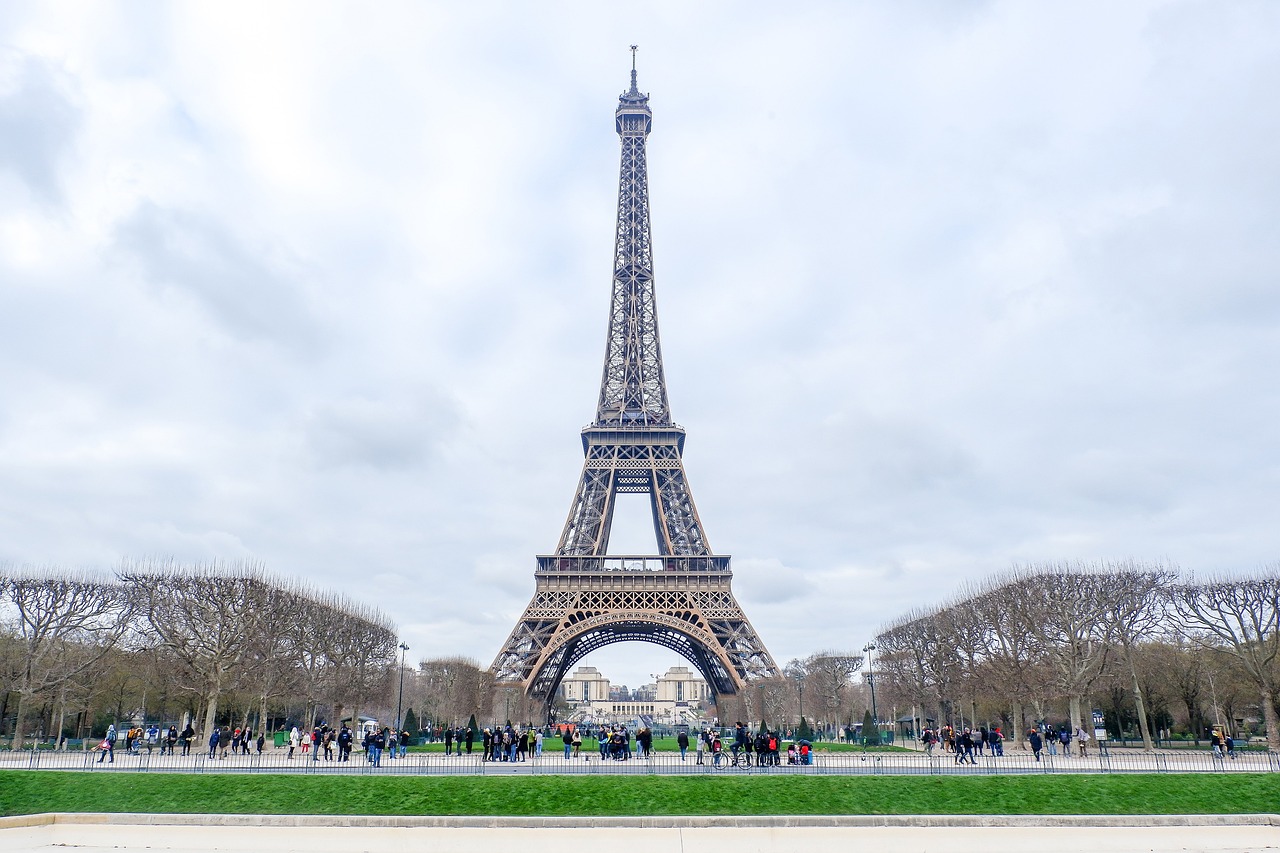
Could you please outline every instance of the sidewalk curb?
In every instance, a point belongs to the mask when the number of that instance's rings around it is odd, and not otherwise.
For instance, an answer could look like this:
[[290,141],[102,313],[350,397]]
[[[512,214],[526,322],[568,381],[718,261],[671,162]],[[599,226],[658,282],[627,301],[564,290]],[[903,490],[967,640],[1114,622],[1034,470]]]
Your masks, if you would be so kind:
[[45,813],[0,818],[0,830],[59,825],[299,827],[330,827],[525,828],[566,829],[591,828],[690,828],[889,827],[1062,827],[1071,828],[1280,826],[1280,814],[1198,815],[1027,815],[1003,816],[909,815],[846,815],[586,817],[425,816],[155,814],[135,813]]

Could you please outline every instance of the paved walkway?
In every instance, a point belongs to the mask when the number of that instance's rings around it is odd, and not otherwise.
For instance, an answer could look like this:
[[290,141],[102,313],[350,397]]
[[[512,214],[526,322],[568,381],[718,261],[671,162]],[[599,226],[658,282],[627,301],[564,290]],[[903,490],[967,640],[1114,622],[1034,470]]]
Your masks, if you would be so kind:
[[1280,755],[1259,751],[1242,752],[1236,759],[1217,759],[1208,751],[1164,751],[1146,754],[1138,750],[1111,750],[1103,755],[1092,749],[1087,757],[1044,754],[1038,763],[1029,752],[1009,750],[1003,757],[983,756],[974,764],[956,764],[952,755],[915,752],[874,753],[816,752],[811,766],[783,764],[775,767],[734,767],[728,754],[717,767],[708,755],[700,766],[692,754],[682,761],[678,753],[655,753],[651,758],[623,761],[603,760],[596,751],[584,751],[581,758],[566,760],[559,751],[521,762],[483,762],[478,753],[468,756],[446,756],[440,753],[412,753],[402,759],[382,759],[379,767],[371,766],[359,752],[347,764],[299,755],[290,761],[285,750],[269,750],[261,755],[231,755],[215,760],[203,754],[170,756],[144,750],[135,756],[118,751],[114,763],[98,762],[98,753],[40,751],[0,752],[0,769],[87,770],[97,772],[187,772],[349,774],[372,775],[553,775],[605,774],[676,775],[699,774],[839,775],[982,775],[1071,773],[1189,773],[1280,772]]
[[370,853],[402,853],[406,850],[458,853],[560,853],[567,849],[606,849],[613,853],[811,853],[816,849],[859,849],[887,853],[980,851],[984,853],[1047,853],[1088,850],[1103,853],[1198,851],[1259,851],[1280,849],[1280,816],[1121,818],[1037,818],[985,819],[986,825],[944,818],[672,819],[669,826],[646,826],[637,820],[493,819],[426,819],[427,825],[414,825],[414,819],[270,817],[239,817],[228,821],[217,816],[77,815],[0,818],[0,849],[17,853],[60,850],[259,851],[271,853],[361,850]]

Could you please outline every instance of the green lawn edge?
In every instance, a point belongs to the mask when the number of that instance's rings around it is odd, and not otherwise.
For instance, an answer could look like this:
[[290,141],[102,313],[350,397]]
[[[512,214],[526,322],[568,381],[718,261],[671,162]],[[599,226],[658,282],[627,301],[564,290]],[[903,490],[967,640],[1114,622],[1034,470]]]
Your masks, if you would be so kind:
[[841,777],[625,776],[459,777],[341,776],[95,773],[0,770],[0,816],[55,812],[115,812],[205,814],[310,814],[506,816],[824,815],[1212,814],[1272,813],[1280,802],[1280,773],[968,777]]

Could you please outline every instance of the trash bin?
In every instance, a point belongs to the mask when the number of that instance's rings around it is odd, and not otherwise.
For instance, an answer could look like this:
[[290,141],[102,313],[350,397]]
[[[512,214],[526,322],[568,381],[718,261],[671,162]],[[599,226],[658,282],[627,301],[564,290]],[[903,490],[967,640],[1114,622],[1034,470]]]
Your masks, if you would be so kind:
[[274,745],[277,748],[286,746],[289,739],[289,735],[287,732],[279,731],[274,733],[273,739]]

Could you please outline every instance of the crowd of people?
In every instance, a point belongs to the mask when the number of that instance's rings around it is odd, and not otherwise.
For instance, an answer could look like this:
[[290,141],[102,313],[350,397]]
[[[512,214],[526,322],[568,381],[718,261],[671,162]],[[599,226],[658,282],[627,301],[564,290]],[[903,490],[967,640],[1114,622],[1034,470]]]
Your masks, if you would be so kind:
[[926,727],[921,733],[920,739],[927,754],[933,755],[940,743],[944,752],[952,754],[956,764],[976,763],[975,754],[978,758],[986,754],[994,757],[1003,756],[1004,737],[999,727],[989,728],[983,726],[976,729],[965,727],[959,732],[948,723],[936,730]]

